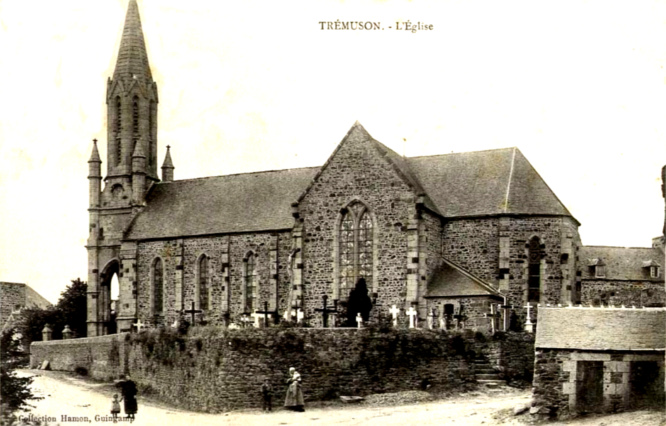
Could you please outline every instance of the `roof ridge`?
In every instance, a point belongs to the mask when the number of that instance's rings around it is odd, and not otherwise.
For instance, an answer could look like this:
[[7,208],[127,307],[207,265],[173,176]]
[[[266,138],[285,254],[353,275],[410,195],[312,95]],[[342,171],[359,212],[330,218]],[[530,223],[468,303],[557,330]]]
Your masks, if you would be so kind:
[[266,170],[262,171],[246,172],[238,173],[223,175],[219,175],[199,177],[186,179],[181,179],[172,181],[164,182],[159,182],[160,185],[164,184],[168,184],[186,182],[194,181],[199,180],[211,179],[225,177],[229,177],[245,175],[250,175],[268,173],[280,172],[296,170],[300,170],[317,169],[322,166],[311,166],[309,167],[292,168],[280,169]]
[[433,157],[439,157],[452,155],[463,154],[470,154],[486,152],[497,151],[509,150],[513,149],[517,149],[517,147],[513,147],[497,148],[489,149],[474,151],[454,152],[442,154],[434,154],[418,156],[411,156],[404,157],[409,160],[414,159]]

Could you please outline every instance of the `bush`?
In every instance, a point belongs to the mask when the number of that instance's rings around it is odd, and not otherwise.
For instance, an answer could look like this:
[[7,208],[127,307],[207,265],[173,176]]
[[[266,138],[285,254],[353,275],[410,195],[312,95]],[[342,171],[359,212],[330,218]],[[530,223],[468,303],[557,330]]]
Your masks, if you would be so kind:
[[18,347],[19,343],[14,337],[15,332],[13,328],[2,333],[0,344],[0,390],[3,415],[10,415],[15,411],[26,408],[31,407],[28,401],[42,399],[42,398],[34,396],[30,388],[33,378],[31,377],[18,377],[15,370],[19,365],[22,358]]

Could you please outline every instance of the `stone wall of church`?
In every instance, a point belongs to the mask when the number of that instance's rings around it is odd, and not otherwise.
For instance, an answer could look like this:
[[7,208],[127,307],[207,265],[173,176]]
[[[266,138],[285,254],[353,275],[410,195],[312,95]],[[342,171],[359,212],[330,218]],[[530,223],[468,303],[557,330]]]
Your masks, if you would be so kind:
[[428,212],[422,212],[422,219],[424,226],[424,231],[422,237],[422,241],[426,258],[426,265],[427,277],[420,277],[421,279],[425,278],[426,283],[441,264],[443,244],[443,229],[440,218]]
[[624,281],[602,280],[583,280],[581,288],[581,303],[584,305],[593,305],[598,306],[601,304],[618,306],[624,305],[628,307],[634,306],[638,307],[643,306],[655,307],[656,306],[666,306],[666,293],[663,282],[647,281]]
[[[374,219],[375,246],[374,253],[376,261],[374,282],[378,295],[378,303],[384,306],[396,305],[403,306],[407,297],[406,278],[408,263],[407,242],[408,226],[416,214],[415,193],[399,175],[391,164],[384,159],[372,143],[357,131],[351,134],[340,146],[299,205],[304,229],[303,253],[304,263],[303,276],[305,292],[304,301],[306,311],[310,312],[313,308],[321,306],[321,298],[323,294],[335,295],[334,286],[338,279],[335,275],[337,232],[341,218],[341,209],[346,207],[354,200],[359,200],[369,209]],[[343,300],[346,295],[339,295]]]
[[499,218],[482,218],[480,219],[461,219],[446,221],[444,228],[443,256],[462,267],[484,281],[492,285],[497,283],[499,248]]
[[[235,322],[240,321],[238,317],[243,311],[244,260],[250,251],[255,255],[256,282],[258,286],[258,305],[253,308],[263,308],[263,301],[268,301],[271,296],[271,287],[277,279],[279,312],[286,308],[286,300],[289,289],[288,258],[291,247],[291,232],[272,233],[257,233],[189,238],[173,240],[141,242],[138,247],[138,316],[145,322],[153,322],[151,283],[152,265],[157,256],[162,259],[164,267],[164,284],[165,294],[164,317],[158,322],[171,324],[178,318],[181,307],[181,301],[177,300],[179,291],[184,307],[190,309],[191,301],[195,301],[198,275],[198,263],[203,253],[208,257],[209,269],[209,309],[202,314],[198,314],[198,320],[202,319],[209,323],[216,323],[224,321],[223,297],[229,297],[229,318]],[[271,268],[271,248],[277,248],[277,278],[274,278]],[[228,259],[228,269],[229,281],[225,281],[223,268],[225,253]],[[177,279],[182,279],[182,288],[178,289]],[[229,285],[230,296],[222,289]]]

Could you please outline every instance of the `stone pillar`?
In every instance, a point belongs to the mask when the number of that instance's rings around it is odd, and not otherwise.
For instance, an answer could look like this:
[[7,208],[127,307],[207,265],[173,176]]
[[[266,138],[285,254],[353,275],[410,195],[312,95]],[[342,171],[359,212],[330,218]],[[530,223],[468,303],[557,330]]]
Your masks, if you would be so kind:
[[[230,271],[229,248],[229,238],[224,236],[224,241],[221,250],[221,272],[222,280],[221,287],[221,308],[222,312],[230,312]],[[181,284],[181,294],[182,292],[182,282]]]
[[278,234],[275,233],[270,236],[269,259],[269,303],[268,308],[272,311],[277,311],[278,307],[279,290],[278,287],[278,245],[279,238]]
[[404,309],[407,309],[414,304],[418,304],[419,296],[418,286],[419,282],[419,237],[418,233],[419,227],[419,222],[418,215],[415,214],[413,218],[409,219],[407,227],[407,263],[406,286],[407,294]]
[[50,324],[45,324],[45,325],[42,331],[42,337],[43,341],[51,341],[52,339],[52,330],[49,325]]
[[175,270],[175,298],[176,298],[174,306],[177,311],[181,311],[185,308],[183,303],[184,287],[183,282],[184,284],[184,243],[182,239],[180,239],[175,242],[174,254]]
[[501,217],[499,220],[499,271],[498,275],[499,285],[499,291],[505,295],[509,294],[510,286],[510,263],[511,233],[509,228],[511,219],[507,217]]
[[137,318],[137,298],[138,292],[137,269],[137,260],[138,244],[135,242],[123,242],[120,251],[120,261],[119,284],[120,290],[117,310],[118,314],[117,321],[117,328],[118,332],[129,332],[132,328],[132,324],[136,322]]
[[65,326],[62,333],[63,339],[64,340],[71,339],[73,333],[69,326],[70,325],[65,325]]

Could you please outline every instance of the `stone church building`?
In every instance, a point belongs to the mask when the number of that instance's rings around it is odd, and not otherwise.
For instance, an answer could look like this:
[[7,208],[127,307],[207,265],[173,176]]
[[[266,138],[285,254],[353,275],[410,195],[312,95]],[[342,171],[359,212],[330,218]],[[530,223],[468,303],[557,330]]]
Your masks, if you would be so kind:
[[[488,323],[490,304],[512,305],[522,319],[525,304],[566,304],[581,301],[584,289],[582,270],[595,261],[581,257],[580,225],[517,148],[407,158],[399,155],[372,137],[358,122],[354,124],[322,167],[268,171],[182,180],[174,180],[174,167],[169,148],[158,176],[158,88],[151,75],[136,0],[130,0],[115,70],[107,85],[108,142],[105,177],[96,143],[89,161],[90,200],[88,302],[88,337],[130,329],[138,320],[146,324],[172,324],[194,305],[198,321],[229,324],[266,307],[278,317],[288,317],[299,309],[311,325],[322,326],[323,295],[343,305],[359,278],[364,278],[376,307],[371,311],[371,322],[394,305],[403,310],[415,307],[422,322],[430,312],[474,326]],[[115,274],[119,280],[119,298],[112,313],[110,282]],[[660,280],[663,299],[663,277],[657,267],[657,275],[645,280]],[[639,269],[653,257],[639,258]]]

